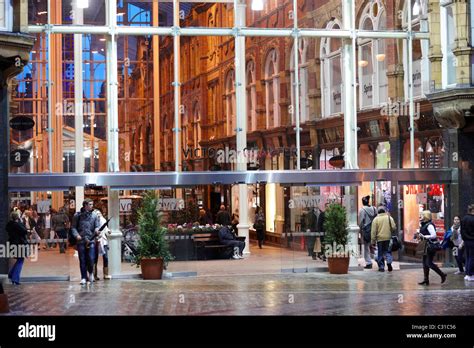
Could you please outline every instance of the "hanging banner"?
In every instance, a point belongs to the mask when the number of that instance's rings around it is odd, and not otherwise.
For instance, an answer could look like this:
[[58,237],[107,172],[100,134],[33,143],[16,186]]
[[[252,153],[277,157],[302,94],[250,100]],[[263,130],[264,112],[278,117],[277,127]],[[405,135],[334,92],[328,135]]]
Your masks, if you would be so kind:
[[41,201],[37,201],[37,212],[41,214],[43,214],[49,212],[50,208],[51,202],[50,200],[39,200]]

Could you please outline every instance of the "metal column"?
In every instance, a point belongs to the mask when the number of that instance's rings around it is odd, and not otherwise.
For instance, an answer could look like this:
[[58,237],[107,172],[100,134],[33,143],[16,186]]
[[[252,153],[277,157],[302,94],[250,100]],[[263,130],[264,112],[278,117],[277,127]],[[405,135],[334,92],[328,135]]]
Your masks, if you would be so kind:
[[[239,29],[246,26],[246,7],[245,0],[234,0],[234,16],[235,38],[235,63],[236,117],[236,131],[237,161],[237,171],[247,171],[247,158],[244,153],[244,150],[247,146],[247,120],[246,85],[246,76],[245,37],[239,34]],[[248,210],[248,189],[246,184],[239,183],[239,223],[237,227],[239,236],[246,236],[246,243],[244,253],[250,253]]]
[[[118,95],[117,50],[117,38],[115,31],[117,26],[116,15],[116,0],[106,0],[107,23],[110,29],[110,35],[108,35],[106,40],[107,55],[106,59],[107,79],[107,166],[109,172],[119,172],[119,145],[118,138],[119,134],[118,117]],[[122,234],[119,227],[119,191],[108,188],[108,217],[112,219],[109,224],[111,234],[109,237],[109,272],[112,276],[121,273],[121,240]]]
[[[355,25],[355,3],[351,0],[343,0],[343,28],[350,31],[352,34],[350,39],[344,39],[343,44],[344,108],[344,151],[345,169],[358,169],[357,118],[356,85],[356,69],[355,50],[356,46]],[[357,206],[356,199],[357,189],[353,186],[346,186],[345,193],[346,197],[354,197],[354,199],[347,200],[346,205],[348,217],[348,221],[349,237],[348,241],[350,249],[353,251],[355,257],[358,257],[358,239],[359,229],[357,221]],[[351,257],[351,265],[357,265],[357,260]]]
[[[84,161],[84,140],[83,123],[84,119],[83,110],[83,59],[82,55],[83,46],[82,44],[83,34],[74,34],[74,106],[75,104],[74,122],[75,132],[74,130],[75,142],[75,173],[84,173],[85,164]],[[76,25],[83,25],[83,9],[77,7],[77,1],[72,2],[74,14],[73,23]],[[75,189],[76,212],[79,212],[84,198],[84,186],[76,186]],[[52,50],[48,49],[48,53]]]

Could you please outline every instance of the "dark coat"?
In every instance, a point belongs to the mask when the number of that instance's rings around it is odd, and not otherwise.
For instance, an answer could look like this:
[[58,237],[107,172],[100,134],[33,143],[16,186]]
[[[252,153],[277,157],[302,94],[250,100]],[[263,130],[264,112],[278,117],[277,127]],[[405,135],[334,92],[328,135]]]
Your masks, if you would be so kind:
[[259,240],[264,240],[265,238],[265,223],[262,219],[258,219],[254,224],[253,226],[256,231],[258,241]]
[[222,244],[227,244],[228,242],[236,239],[235,236],[228,227],[224,226],[219,230],[218,236],[219,234],[219,239]]
[[463,240],[466,241],[474,241],[474,215],[470,214],[469,214],[465,216],[464,216],[461,222],[461,235]]
[[224,226],[228,226],[231,225],[231,218],[229,212],[225,211],[220,211],[217,213],[216,222],[216,223]]
[[21,222],[9,221],[6,226],[6,229],[8,233],[8,239],[10,244],[15,245],[23,245],[28,244],[27,237],[27,230],[23,223]]

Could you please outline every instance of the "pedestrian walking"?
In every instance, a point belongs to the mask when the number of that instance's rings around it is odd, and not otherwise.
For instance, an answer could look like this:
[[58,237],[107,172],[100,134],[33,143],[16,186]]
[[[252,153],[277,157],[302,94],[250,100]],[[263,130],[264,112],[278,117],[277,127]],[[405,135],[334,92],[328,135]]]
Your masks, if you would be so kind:
[[93,201],[90,199],[85,199],[82,206],[81,212],[75,214],[73,218],[72,227],[72,233],[77,242],[77,249],[80,263],[81,279],[81,285],[85,285],[88,282],[94,282],[93,269],[95,259],[96,239],[99,233],[100,223],[99,217],[93,212]]
[[373,244],[377,243],[377,259],[378,267],[380,272],[385,272],[385,260],[387,264],[388,273],[393,270],[392,264],[393,258],[391,253],[389,249],[392,232],[396,230],[396,226],[395,222],[391,216],[386,212],[386,208],[383,206],[378,206],[378,214],[375,218],[372,223],[371,230],[371,243]]
[[424,277],[423,281],[418,283],[420,285],[429,285],[429,273],[431,269],[437,273],[441,278],[442,285],[446,280],[447,274],[443,273],[439,268],[433,261],[436,251],[429,248],[429,242],[437,242],[436,230],[435,226],[432,221],[432,216],[430,210],[426,210],[422,212],[422,217],[420,231],[418,234],[421,243],[424,243],[423,260],[423,265]]
[[364,250],[363,252],[366,265],[365,265],[364,269],[372,269],[372,258],[375,255],[370,251],[371,241],[371,229],[373,221],[377,215],[377,211],[375,207],[370,206],[370,196],[366,196],[362,198],[363,207],[359,210],[359,224],[360,232]]
[[[27,236],[28,233],[26,228],[22,222],[20,216],[20,211],[14,210],[10,216],[10,220],[6,226],[6,230],[8,234],[8,240],[11,246],[15,246],[17,250],[21,250],[21,247],[28,245]],[[16,262],[8,273],[8,277],[13,285],[20,285],[20,277],[24,261],[24,258],[28,255],[22,255],[21,253],[17,253]],[[23,247],[23,251],[27,249]]]
[[474,204],[470,204],[468,208],[468,215],[464,216],[461,222],[461,235],[464,242],[466,261],[466,273],[465,280],[474,281]]

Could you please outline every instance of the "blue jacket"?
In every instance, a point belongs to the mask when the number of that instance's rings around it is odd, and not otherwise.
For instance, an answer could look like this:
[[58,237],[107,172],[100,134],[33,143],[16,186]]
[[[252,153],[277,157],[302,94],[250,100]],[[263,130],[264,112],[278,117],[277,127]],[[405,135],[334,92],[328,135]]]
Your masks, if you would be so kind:
[[452,230],[451,228],[445,232],[442,243],[442,248],[444,249],[453,248],[454,245],[452,241],[451,242]]

